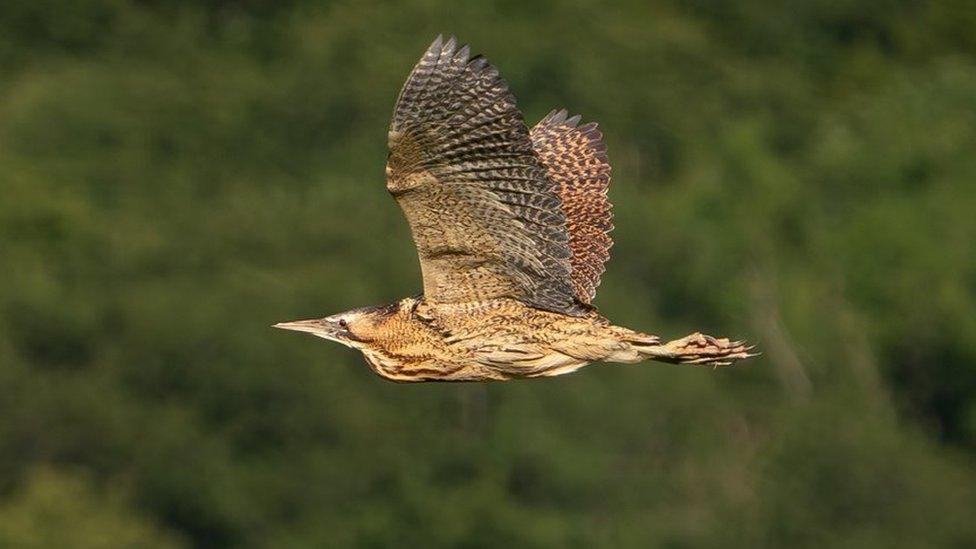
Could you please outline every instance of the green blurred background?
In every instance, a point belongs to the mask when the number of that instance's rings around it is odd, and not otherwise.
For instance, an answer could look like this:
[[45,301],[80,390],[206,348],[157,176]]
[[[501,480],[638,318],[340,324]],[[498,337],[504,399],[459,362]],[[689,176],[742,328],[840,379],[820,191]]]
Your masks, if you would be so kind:
[[[8,0],[0,3],[0,545],[67,547],[525,546],[530,547],[972,547],[976,540],[976,8],[972,2],[847,1],[461,2],[414,0],[409,2]],[[384,188],[385,135],[395,96],[416,59],[438,32],[455,33],[493,61],[507,78],[530,124],[560,106],[602,123],[614,168],[615,248],[596,303],[616,322],[673,338],[697,330],[758,342],[764,356],[723,370],[657,365],[596,365],[561,379],[484,385],[395,385],[373,377],[355,351],[270,328],[271,323],[388,302],[420,290],[419,270],[406,223]]]

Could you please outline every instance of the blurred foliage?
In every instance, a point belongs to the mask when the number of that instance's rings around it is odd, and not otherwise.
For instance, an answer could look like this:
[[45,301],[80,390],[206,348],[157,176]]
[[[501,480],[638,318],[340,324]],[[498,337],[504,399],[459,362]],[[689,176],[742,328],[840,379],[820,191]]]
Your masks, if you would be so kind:
[[0,508],[0,545],[7,547],[73,547],[99,549],[112,546],[125,547],[168,548],[181,546],[171,535],[164,535],[141,517],[133,516],[134,512],[114,495],[103,496],[83,478],[49,470],[38,470],[29,476],[21,492],[13,495],[9,501]]
[[[968,1],[652,2],[409,2],[7,0],[0,7],[0,545],[243,546],[804,546],[877,547],[972,546],[976,541],[976,138],[976,7]],[[615,248],[597,303],[617,323],[674,337],[696,329],[755,340],[765,356],[725,371],[659,365],[593,366],[572,376],[542,381],[484,385],[394,385],[375,379],[352,350],[268,329],[275,321],[318,316],[416,293],[420,277],[406,224],[383,188],[386,128],[396,93],[415,60],[438,32],[455,33],[500,66],[531,124],[553,107],[566,107],[602,124],[614,166]]]

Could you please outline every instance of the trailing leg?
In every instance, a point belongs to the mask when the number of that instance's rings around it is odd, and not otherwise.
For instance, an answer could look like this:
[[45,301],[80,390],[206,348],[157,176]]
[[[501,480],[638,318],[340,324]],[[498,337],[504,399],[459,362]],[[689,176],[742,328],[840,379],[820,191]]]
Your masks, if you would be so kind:
[[653,360],[676,364],[694,364],[709,365],[717,367],[730,365],[736,361],[758,355],[751,352],[753,347],[741,341],[731,341],[726,338],[717,338],[696,332],[683,338],[661,343],[658,337],[620,327],[613,326],[617,341],[624,344],[621,348],[617,349],[602,360],[613,362],[633,363],[645,360]]
[[694,364],[709,365],[717,367],[731,365],[736,361],[757,355],[759,353],[749,353],[754,348],[742,341],[731,341],[727,338],[717,338],[696,332],[685,337],[662,344],[637,346],[637,350],[644,358],[648,359],[677,364]]

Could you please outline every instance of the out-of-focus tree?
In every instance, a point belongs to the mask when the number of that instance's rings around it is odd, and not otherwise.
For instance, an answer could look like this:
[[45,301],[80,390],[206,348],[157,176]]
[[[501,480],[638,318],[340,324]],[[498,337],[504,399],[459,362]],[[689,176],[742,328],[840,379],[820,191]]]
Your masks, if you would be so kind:
[[[129,545],[266,546],[838,546],[899,547],[973,545],[976,483],[976,184],[976,4],[962,1],[925,2],[442,2],[14,0],[0,3],[0,523],[5,536],[56,544],[67,531],[133,541]],[[499,66],[530,123],[562,106],[602,124],[614,168],[615,248],[596,303],[618,322],[674,335],[698,326],[758,342],[764,356],[729,370],[597,365],[564,379],[482,386],[395,386],[373,378],[353,352],[269,329],[271,323],[389,301],[419,290],[418,266],[405,222],[383,187],[386,129],[395,94],[416,58],[439,32],[455,33]]]
[[178,548],[183,546],[178,537],[155,526],[152,521],[134,511],[119,493],[101,493],[84,474],[72,474],[48,468],[39,468],[26,476],[24,485],[18,488],[0,507],[0,545],[7,547],[63,547],[100,549],[110,547]]

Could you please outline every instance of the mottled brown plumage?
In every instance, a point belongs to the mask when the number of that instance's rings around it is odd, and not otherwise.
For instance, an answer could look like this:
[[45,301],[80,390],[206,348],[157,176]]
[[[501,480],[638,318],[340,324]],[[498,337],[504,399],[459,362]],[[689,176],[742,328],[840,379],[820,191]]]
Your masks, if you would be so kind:
[[577,299],[588,304],[593,300],[607,261],[612,243],[609,233],[613,228],[611,206],[607,194],[610,178],[610,168],[601,134],[595,122],[579,126],[580,116],[568,117],[565,110],[551,112],[532,129],[530,134],[534,148],[556,189],[566,218],[571,256],[571,277]]
[[752,355],[744,344],[697,334],[662,344],[657,337],[610,324],[591,304],[611,248],[612,213],[607,196],[610,174],[605,145],[595,123],[579,125],[580,117],[568,117],[566,111],[553,111],[530,131],[499,73],[480,56],[470,57],[468,47],[438,37],[413,69],[397,100],[388,137],[387,187],[404,211],[416,244],[423,277],[423,294],[381,307],[367,307],[319,319],[277,324],[282,328],[309,332],[360,350],[375,373],[394,381],[477,381],[560,375],[597,361],[630,363],[648,359],[677,363],[725,365]]

